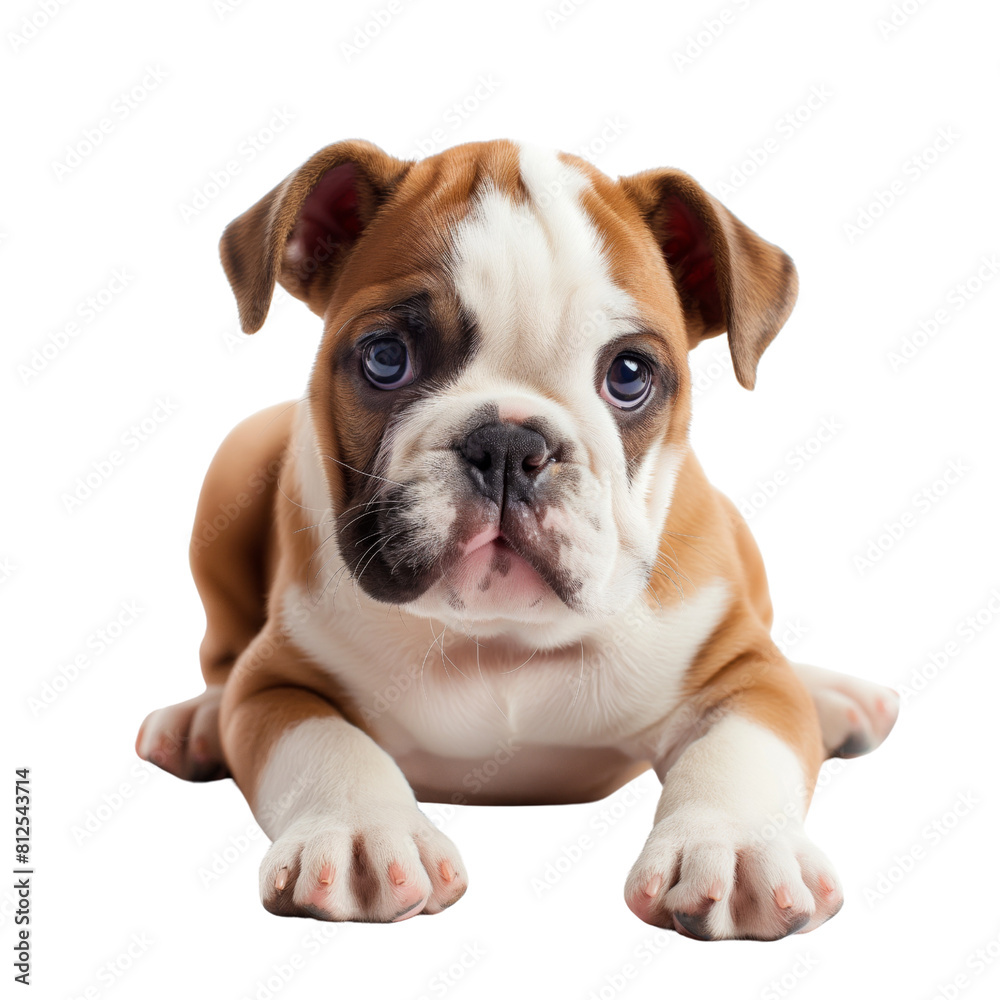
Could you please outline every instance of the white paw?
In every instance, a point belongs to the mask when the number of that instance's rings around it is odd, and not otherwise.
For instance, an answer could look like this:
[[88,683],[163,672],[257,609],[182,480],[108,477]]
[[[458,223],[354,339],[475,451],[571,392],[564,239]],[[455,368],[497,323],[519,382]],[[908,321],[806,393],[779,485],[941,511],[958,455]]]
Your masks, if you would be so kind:
[[310,916],[321,919],[386,922],[404,919],[421,912],[436,913],[455,902],[467,889],[467,875],[456,847],[415,806],[386,804],[368,807],[353,814],[301,817],[273,843],[262,861],[260,872],[261,901],[270,912],[282,915]]
[[779,831],[764,819],[759,825],[734,821],[726,815],[706,810],[685,810],[667,817],[655,826],[627,880],[625,894],[630,909],[645,922],[703,940],[728,939],[774,940],[792,933],[810,931],[834,915],[844,902],[841,887],[831,864],[795,823]]
[[796,671],[808,688],[816,706],[820,721],[825,749],[828,755],[849,758],[866,754],[880,745],[890,732],[898,717],[900,702],[899,694],[890,688],[849,675],[814,666],[794,664]]

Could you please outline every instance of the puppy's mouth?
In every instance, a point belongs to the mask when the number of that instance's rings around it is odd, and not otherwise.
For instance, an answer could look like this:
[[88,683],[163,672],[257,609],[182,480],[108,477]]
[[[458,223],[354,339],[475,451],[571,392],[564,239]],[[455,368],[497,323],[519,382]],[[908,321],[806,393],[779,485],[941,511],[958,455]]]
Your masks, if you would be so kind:
[[440,574],[436,583],[442,597],[455,612],[468,619],[535,618],[544,607],[559,603],[574,609],[578,601],[579,581],[569,578],[560,566],[560,546],[566,541],[559,534],[540,525],[537,511],[526,508],[503,510],[498,522],[498,512],[488,504],[474,504],[461,521],[439,561]]
[[340,540],[358,584],[374,599],[393,604],[408,604],[432,590],[455,612],[470,619],[534,618],[543,606],[560,603],[575,609],[581,584],[560,567],[562,546],[572,543],[562,533],[546,528],[543,516],[528,507],[500,512],[486,500],[466,497],[447,536],[431,547],[426,543],[431,532],[424,517],[414,517],[414,503],[403,488],[389,491],[360,517],[351,514]]
[[449,574],[450,599],[453,604],[460,602],[463,607],[475,606],[479,611],[488,611],[491,607],[499,611],[512,606],[533,607],[542,603],[547,596],[557,593],[549,581],[553,576],[546,564],[533,556],[530,550],[520,545],[504,534],[500,527],[491,525],[478,532],[467,542],[458,544],[459,554]]

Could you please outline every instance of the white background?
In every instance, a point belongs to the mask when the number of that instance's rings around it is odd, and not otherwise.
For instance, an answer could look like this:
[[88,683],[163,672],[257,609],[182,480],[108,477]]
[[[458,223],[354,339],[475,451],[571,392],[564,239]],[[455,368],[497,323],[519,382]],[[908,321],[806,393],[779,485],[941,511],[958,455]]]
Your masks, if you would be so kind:
[[[4,119],[0,261],[3,277],[3,465],[4,764],[10,817],[14,766],[32,767],[35,875],[33,905],[34,996],[51,997],[559,997],[995,997],[1000,986],[996,762],[1000,588],[996,455],[999,279],[983,261],[1000,252],[997,191],[997,8],[984,0],[910,1],[894,17],[892,1],[813,4],[783,0],[678,5],[590,0],[554,18],[555,2],[491,4],[403,0],[363,50],[343,49],[382,2],[186,1],[160,5],[71,1],[46,23],[41,4],[7,4],[2,19]],[[146,712],[201,690],[196,654],[204,620],[187,568],[187,541],[202,475],[223,434],[251,411],[302,392],[320,332],[318,319],[286,296],[254,338],[243,338],[216,251],[221,228],[325,143],[359,135],[405,157],[438,131],[445,144],[506,136],[588,153],[611,176],[665,164],[685,168],[798,264],[802,287],[796,312],[764,358],[753,394],[736,386],[720,339],[699,347],[693,444],[711,479],[738,502],[758,500],[750,522],[769,567],[777,627],[797,657],[908,689],[899,727],[874,756],[825,768],[807,827],[838,867],[848,898],[840,915],[816,932],[773,943],[694,943],[643,925],[625,907],[621,887],[647,833],[656,800],[652,774],[600,804],[537,808],[465,808],[442,818],[471,871],[470,891],[454,909],[394,926],[334,925],[269,916],[258,903],[256,866],[267,846],[233,784],[186,784],[136,761],[132,740]],[[115,449],[126,459],[70,510],[67,494]],[[11,977],[12,892],[1,888],[3,978]],[[102,652],[100,635],[131,601],[142,610]],[[104,119],[112,126],[87,156],[86,134]],[[95,314],[86,306],[120,271],[121,278]],[[907,340],[922,342],[902,367],[891,361]],[[932,339],[919,332],[939,309],[944,320]],[[69,682],[61,670],[82,654],[87,665]],[[9,835],[1,862],[14,867]]]

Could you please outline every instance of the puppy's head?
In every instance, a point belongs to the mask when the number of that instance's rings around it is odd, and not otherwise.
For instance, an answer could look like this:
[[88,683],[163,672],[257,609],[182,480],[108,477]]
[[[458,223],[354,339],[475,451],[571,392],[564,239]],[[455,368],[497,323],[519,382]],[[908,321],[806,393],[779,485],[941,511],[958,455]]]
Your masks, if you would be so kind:
[[221,245],[223,262],[238,301],[243,329],[254,333],[264,321],[276,280],[323,318],[325,331],[309,386],[308,404],[327,501],[336,520],[340,556],[370,597],[486,635],[508,630],[528,633],[536,645],[562,641],[632,602],[649,581],[686,440],[691,398],[686,351],[702,339],[726,331],[738,381],[752,389],[758,358],[787,318],[795,298],[796,274],[790,258],[742,224],[686,174],[668,168],[612,180],[578,158],[501,141],[462,145],[420,162],[399,161],[369,143],[349,140],[323,149],[226,229]]

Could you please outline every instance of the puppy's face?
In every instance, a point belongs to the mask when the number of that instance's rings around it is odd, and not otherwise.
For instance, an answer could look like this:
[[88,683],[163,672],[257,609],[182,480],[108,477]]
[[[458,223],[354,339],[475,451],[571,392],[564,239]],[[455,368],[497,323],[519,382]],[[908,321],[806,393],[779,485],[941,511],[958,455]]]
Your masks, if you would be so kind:
[[482,635],[522,631],[537,645],[563,641],[632,602],[648,583],[685,446],[690,403],[687,349],[705,335],[747,328],[733,355],[741,381],[751,385],[757,358],[792,306],[795,274],[786,256],[748,231],[683,174],[662,170],[614,182],[576,158],[501,142],[461,146],[416,164],[399,162],[364,143],[329,147],[227,230],[222,253],[236,290],[249,269],[246,244],[275,238],[274,276],[325,318],[325,333],[310,383],[309,407],[342,558],[357,582],[371,597]]

